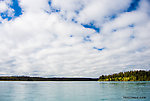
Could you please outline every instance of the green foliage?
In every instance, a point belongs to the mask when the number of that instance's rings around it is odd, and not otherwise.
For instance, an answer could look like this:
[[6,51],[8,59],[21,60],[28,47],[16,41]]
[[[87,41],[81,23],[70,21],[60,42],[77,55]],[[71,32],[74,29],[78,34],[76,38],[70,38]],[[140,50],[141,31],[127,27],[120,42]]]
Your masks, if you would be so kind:
[[148,71],[141,70],[139,71],[135,71],[121,72],[116,74],[108,75],[103,75],[99,77],[99,81],[150,81],[150,70]]

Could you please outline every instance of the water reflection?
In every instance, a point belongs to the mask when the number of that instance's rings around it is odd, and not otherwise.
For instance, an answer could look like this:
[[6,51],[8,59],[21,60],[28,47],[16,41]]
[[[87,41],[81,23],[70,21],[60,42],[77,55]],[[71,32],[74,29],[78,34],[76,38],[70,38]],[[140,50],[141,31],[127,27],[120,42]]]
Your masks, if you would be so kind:
[[[139,101],[150,101],[149,94],[150,96],[150,82],[0,82],[0,101],[105,101],[103,100],[110,101],[128,101],[132,100]],[[125,97],[132,97],[130,96],[137,97],[147,97],[144,99],[132,99],[122,98]]]
[[[109,91],[111,92],[107,94],[110,95],[111,93],[111,96],[107,96],[108,99],[110,99],[114,97],[116,98],[116,100],[120,99],[122,96],[122,100],[127,101],[133,100],[138,101],[150,101],[150,96],[149,98],[150,90],[150,83],[149,81],[145,81],[141,82],[142,81],[136,82],[122,82],[118,81],[120,82],[113,81],[115,82],[111,81],[113,82],[100,82],[99,84],[101,88],[101,90],[102,88],[104,92],[102,93],[105,93],[105,91]],[[125,98],[126,96],[126,100]]]

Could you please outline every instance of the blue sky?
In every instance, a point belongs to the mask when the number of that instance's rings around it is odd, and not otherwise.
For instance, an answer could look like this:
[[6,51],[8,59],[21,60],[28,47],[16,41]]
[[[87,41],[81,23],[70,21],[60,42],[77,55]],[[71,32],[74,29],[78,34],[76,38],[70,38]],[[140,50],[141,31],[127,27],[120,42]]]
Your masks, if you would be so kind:
[[149,31],[150,33],[150,4],[149,0],[114,0],[113,2],[109,0],[40,0],[0,0],[0,48],[1,46],[0,55],[0,75],[18,75],[41,76],[47,77],[54,76],[66,76],[97,77],[103,74],[109,74],[124,71],[140,69],[149,69],[150,57],[150,39],[149,41],[150,36]]

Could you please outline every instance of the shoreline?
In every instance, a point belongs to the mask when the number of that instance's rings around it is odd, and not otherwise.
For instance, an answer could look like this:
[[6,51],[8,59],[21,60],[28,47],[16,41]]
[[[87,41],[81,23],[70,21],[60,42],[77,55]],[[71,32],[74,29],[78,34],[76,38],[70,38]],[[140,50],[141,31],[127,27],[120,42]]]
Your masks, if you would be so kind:
[[55,78],[57,77],[53,78],[49,78],[37,77],[31,77],[21,76],[15,77],[17,76],[13,77],[15,76],[6,76],[4,77],[0,77],[0,81],[97,81],[100,79],[98,78],[73,78],[59,77]]

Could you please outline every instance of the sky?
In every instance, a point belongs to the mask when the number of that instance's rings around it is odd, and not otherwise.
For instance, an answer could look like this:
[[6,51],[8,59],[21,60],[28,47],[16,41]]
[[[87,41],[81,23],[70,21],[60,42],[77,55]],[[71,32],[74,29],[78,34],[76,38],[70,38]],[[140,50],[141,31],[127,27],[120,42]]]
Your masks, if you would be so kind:
[[11,76],[22,75],[31,76],[54,77],[98,77],[103,74],[103,75],[133,70],[150,70],[150,4],[150,0],[81,0],[0,0],[0,76],[4,76],[6,75]]

